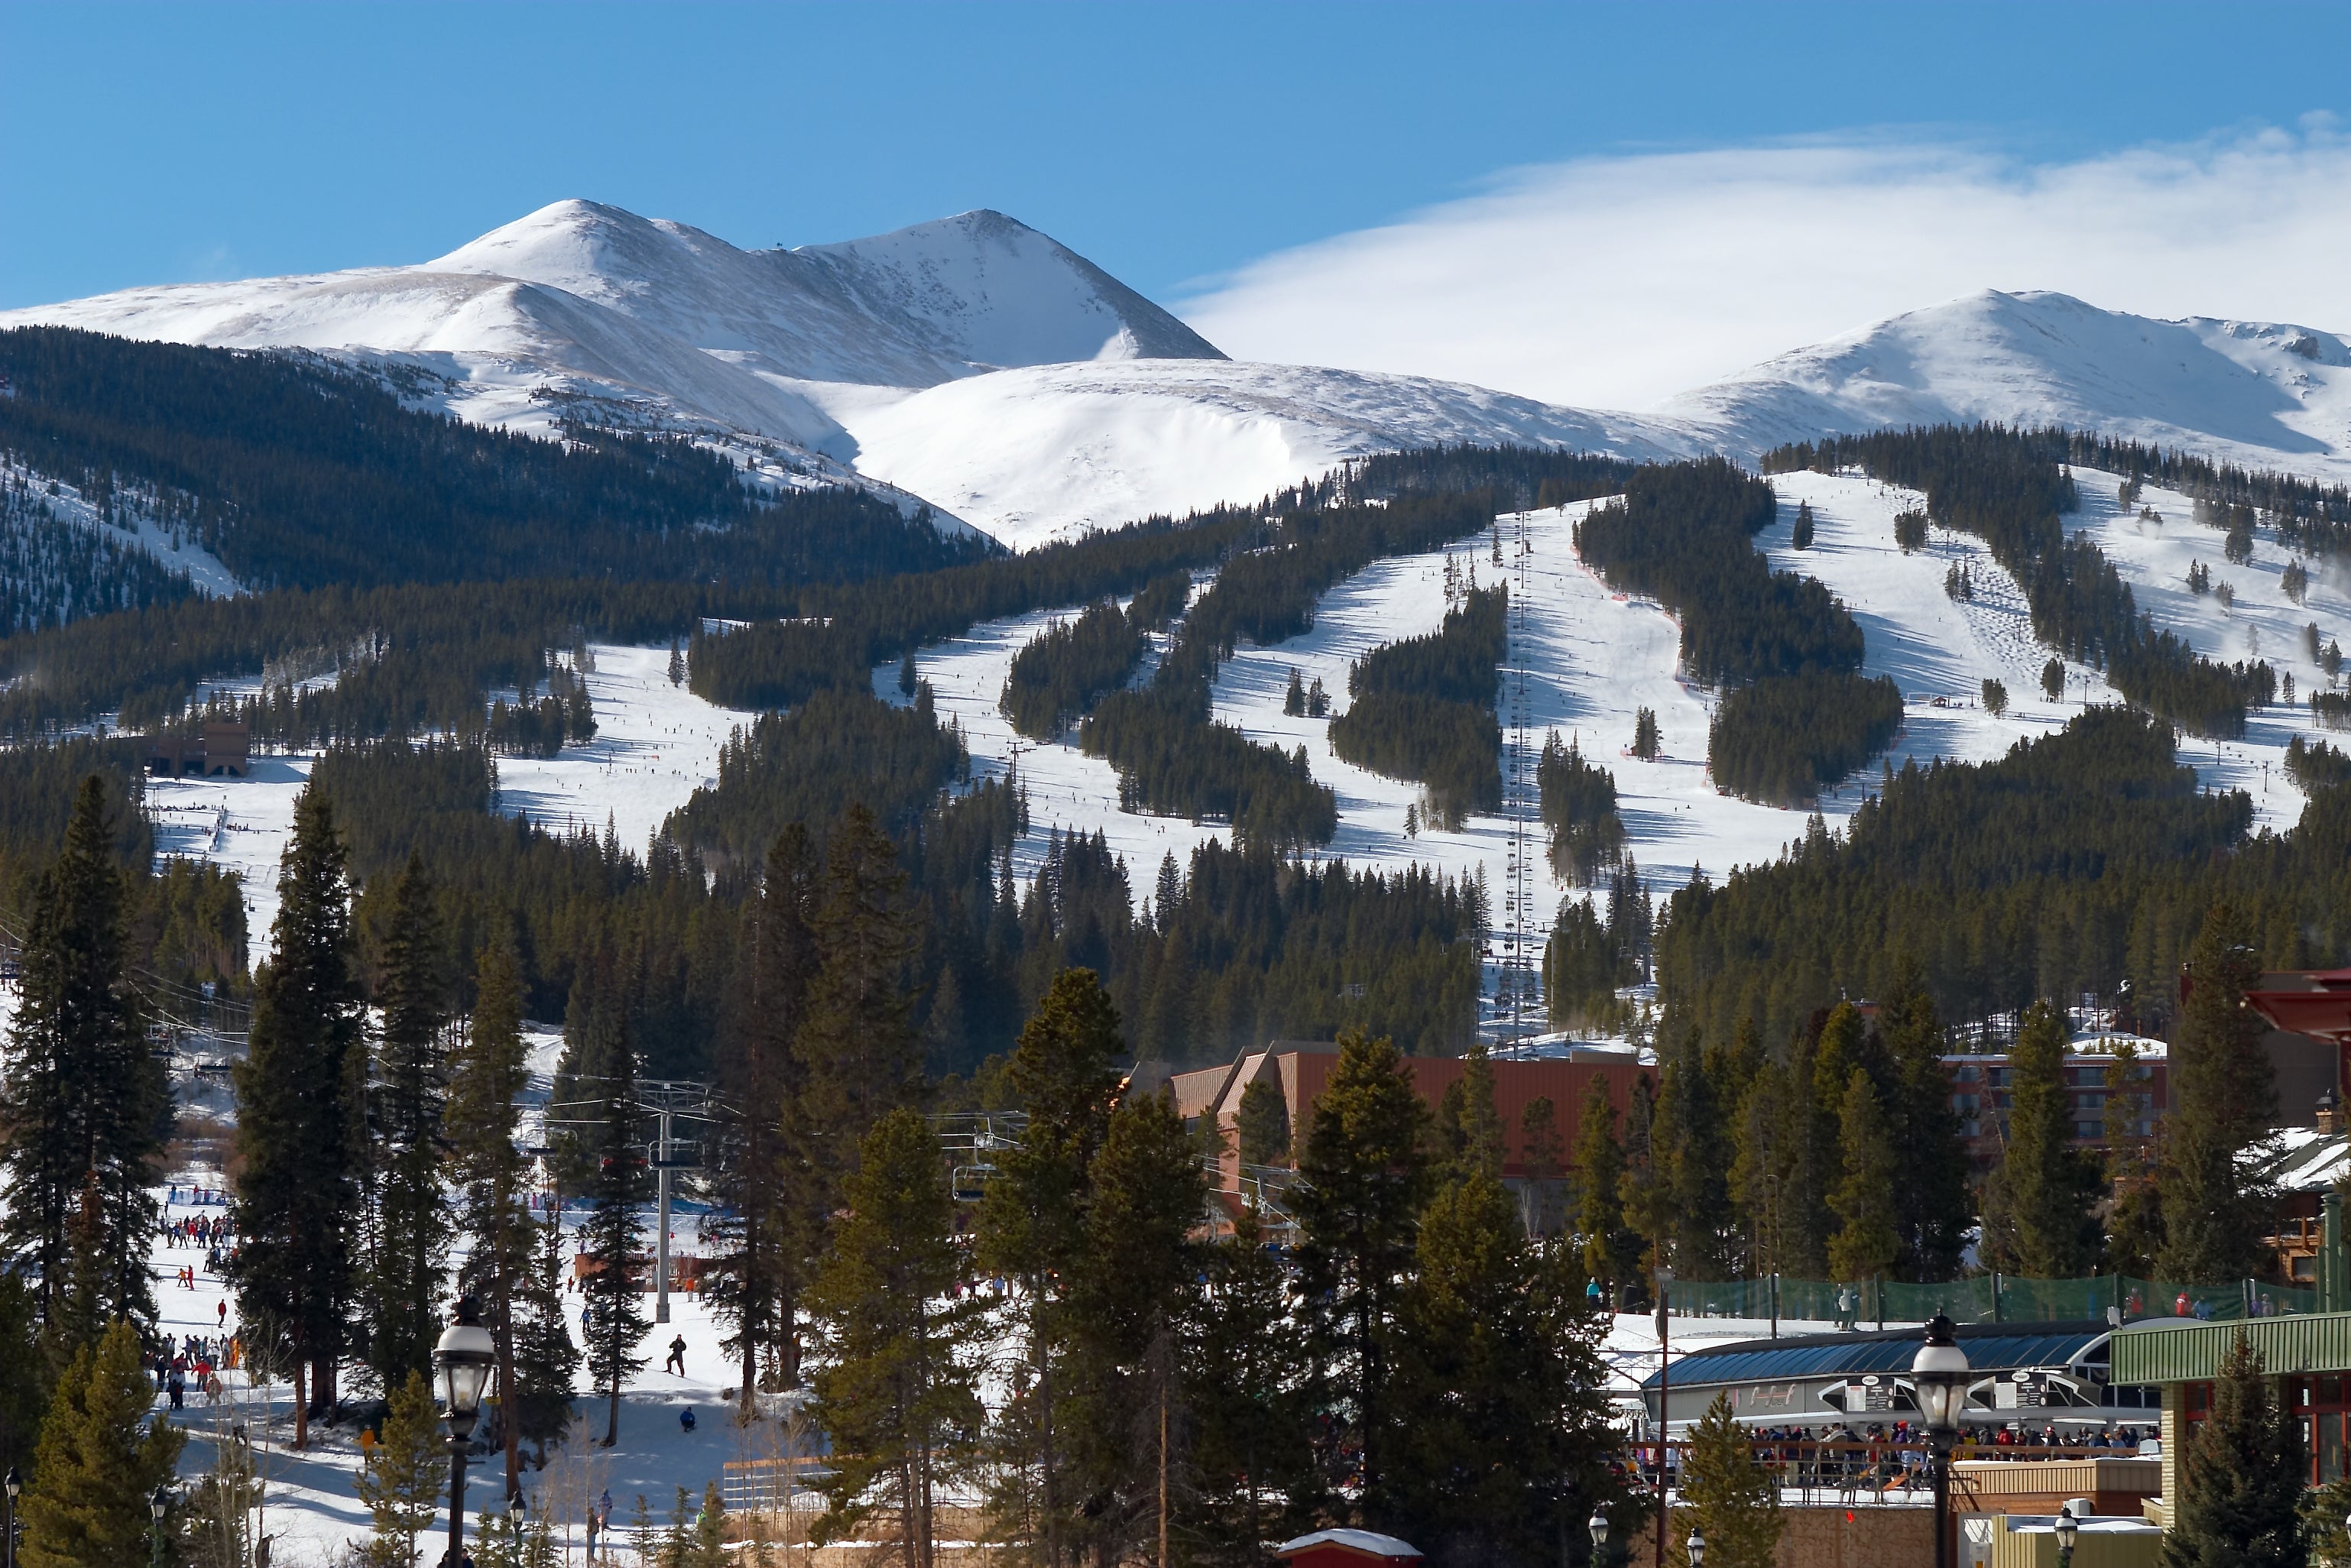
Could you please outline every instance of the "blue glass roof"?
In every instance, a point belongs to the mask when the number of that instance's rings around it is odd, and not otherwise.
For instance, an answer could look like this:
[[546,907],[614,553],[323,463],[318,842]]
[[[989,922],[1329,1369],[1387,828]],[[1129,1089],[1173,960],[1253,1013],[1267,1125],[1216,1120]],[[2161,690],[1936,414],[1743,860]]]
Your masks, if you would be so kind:
[[[1848,1333],[1743,1342],[1693,1353],[1674,1362],[1672,1382],[1677,1388],[1704,1385],[1794,1381],[1871,1373],[1907,1373],[1922,1341],[1916,1330],[1878,1333]],[[1961,1326],[1956,1337],[1976,1373],[2068,1365],[2112,1330],[2104,1323],[2039,1323]],[[1652,1372],[1642,1386],[1656,1388],[1660,1375]]]

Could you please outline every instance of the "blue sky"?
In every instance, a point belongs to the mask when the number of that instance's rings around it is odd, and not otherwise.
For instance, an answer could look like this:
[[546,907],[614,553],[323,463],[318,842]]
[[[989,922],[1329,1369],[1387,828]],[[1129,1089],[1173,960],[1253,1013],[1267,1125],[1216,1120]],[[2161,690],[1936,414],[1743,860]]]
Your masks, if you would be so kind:
[[2030,165],[2351,115],[2351,7],[1858,5],[1796,7],[1297,5],[541,5],[0,6],[0,307],[30,304],[142,283],[421,260],[553,199],[580,194],[693,223],[746,246],[841,239],[975,206],[996,206],[1051,233],[1149,294],[1179,298],[1257,259],[1486,191],[1499,173],[1530,165],[1834,138],[1962,144]]

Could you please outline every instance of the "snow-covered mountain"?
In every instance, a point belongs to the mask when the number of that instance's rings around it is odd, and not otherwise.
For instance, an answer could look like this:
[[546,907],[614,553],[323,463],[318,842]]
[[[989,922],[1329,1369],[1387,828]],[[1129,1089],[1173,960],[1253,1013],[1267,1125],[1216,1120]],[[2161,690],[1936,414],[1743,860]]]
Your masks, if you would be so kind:
[[1956,421],[2061,425],[2095,430],[2252,464],[2343,476],[2351,467],[2351,346],[2341,336],[2299,326],[2196,318],[2163,320],[2105,310],[2062,293],[1984,291],[1774,358],[1724,382],[1674,398],[1651,416],[1681,433],[1734,452],[1750,453],[1817,434]]
[[1949,420],[2070,424],[2333,479],[2351,477],[2351,343],[2304,327],[2195,319],[2168,322],[2105,310],[2061,294],[1984,292],[1857,329],[1635,413],[1572,409],[1468,385],[1400,375],[1232,361],[1181,322],[1051,238],[985,210],[843,244],[747,252],[687,225],[569,200],[551,205],[427,263],[312,276],[136,289],[0,315],[0,327],[49,321],[144,338],[246,347],[303,347],[400,369],[411,392],[473,420],[542,429],[568,399],[587,399],[616,416],[742,432],[800,449],[813,470],[892,485],[1016,545],[1225,500],[1249,500],[1356,455],[1435,441],[1527,443],[1660,458],[1719,450],[1740,456],[1822,433]]

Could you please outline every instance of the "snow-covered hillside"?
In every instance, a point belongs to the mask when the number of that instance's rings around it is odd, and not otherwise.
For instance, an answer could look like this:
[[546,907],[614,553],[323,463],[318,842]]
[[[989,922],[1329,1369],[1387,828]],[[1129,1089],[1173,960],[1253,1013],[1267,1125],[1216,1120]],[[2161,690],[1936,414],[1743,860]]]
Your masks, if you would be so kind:
[[1983,291],[1777,357],[1725,382],[1678,396],[1650,413],[1691,437],[1743,455],[1828,432],[1983,421],[2094,430],[2259,466],[2351,477],[2351,348],[2341,336],[2296,326],[2193,318],[2171,322],[2106,310],[2061,293]]

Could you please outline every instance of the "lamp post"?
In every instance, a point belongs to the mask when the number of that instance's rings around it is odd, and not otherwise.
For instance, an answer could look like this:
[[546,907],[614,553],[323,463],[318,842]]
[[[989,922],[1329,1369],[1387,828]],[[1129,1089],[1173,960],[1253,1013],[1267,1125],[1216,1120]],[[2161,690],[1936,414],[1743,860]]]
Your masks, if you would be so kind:
[[1665,1563],[1669,1510],[1669,1430],[1670,1370],[1669,1340],[1669,1290],[1674,1279],[1673,1270],[1661,1263],[1654,1270],[1656,1293],[1656,1317],[1660,1350],[1658,1419],[1657,1517],[1656,1553],[1659,1565]]
[[1911,1364],[1914,1386],[1928,1439],[1934,1499],[1935,1568],[1949,1568],[1949,1468],[1950,1448],[1957,1434],[1970,1369],[1966,1356],[1956,1343],[1954,1324],[1939,1312],[1927,1325],[1924,1343]]
[[1703,1568],[1706,1543],[1699,1530],[1695,1527],[1686,1543],[1686,1549],[1689,1568]]
[[449,1540],[444,1563],[450,1568],[462,1564],[464,1479],[466,1451],[496,1354],[493,1338],[481,1323],[477,1302],[468,1294],[456,1302],[451,1324],[440,1337],[433,1358],[450,1431],[449,1445],[452,1460]]
[[5,1568],[16,1568],[16,1533],[15,1511],[23,1487],[19,1469],[12,1465],[5,1473],[5,1482],[0,1482],[0,1488],[5,1488],[6,1506],[5,1552]]
[[1593,1549],[1593,1560],[1596,1564],[1604,1554],[1610,1532],[1610,1522],[1604,1512],[1596,1507],[1587,1524]]
[[2074,1550],[2078,1538],[2079,1524],[2069,1509],[2062,1508],[2054,1522],[2054,1531],[2058,1548],[2057,1568],[2071,1568]]
[[151,1568],[161,1568],[163,1562],[163,1544],[162,1523],[170,1504],[170,1497],[166,1489],[159,1484],[150,1499],[151,1524]]

